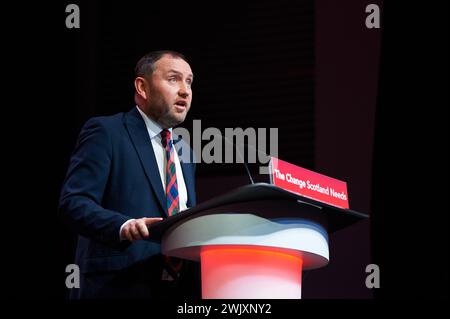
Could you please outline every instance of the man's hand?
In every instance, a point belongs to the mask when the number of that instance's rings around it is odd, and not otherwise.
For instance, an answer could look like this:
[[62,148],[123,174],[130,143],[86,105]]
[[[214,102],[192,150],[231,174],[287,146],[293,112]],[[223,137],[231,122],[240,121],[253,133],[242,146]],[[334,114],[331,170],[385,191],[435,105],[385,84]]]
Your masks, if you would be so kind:
[[121,230],[120,235],[121,238],[132,242],[136,240],[140,240],[149,237],[149,233],[147,227],[147,226],[151,224],[162,220],[164,218],[148,218],[144,217],[139,219],[132,220],[125,224]]

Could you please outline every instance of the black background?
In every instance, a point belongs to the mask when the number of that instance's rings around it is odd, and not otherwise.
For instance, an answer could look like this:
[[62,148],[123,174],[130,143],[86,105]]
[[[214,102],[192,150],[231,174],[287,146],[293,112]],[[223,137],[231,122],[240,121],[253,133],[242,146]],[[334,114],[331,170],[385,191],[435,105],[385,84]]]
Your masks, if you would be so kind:
[[[64,27],[66,2],[18,4],[5,7],[3,59],[7,83],[4,87],[3,132],[4,189],[3,194],[4,275],[7,297],[62,300],[66,295],[64,266],[73,261],[74,237],[59,220],[56,212],[60,188],[71,152],[82,124],[88,117],[126,111],[133,106],[132,70],[137,59],[147,51],[164,48],[179,50],[189,56],[196,78],[194,85],[194,104],[188,120],[201,119],[204,126],[227,127],[280,127],[279,158],[310,169],[317,169],[314,86],[316,82],[315,6],[313,1],[279,2],[224,2],[207,4],[150,2],[106,2],[78,1],[81,11],[81,30],[69,30]],[[345,245],[368,235],[358,233],[370,228],[370,240],[361,247],[370,249],[369,258],[381,268],[381,288],[369,293],[363,293],[361,299],[448,298],[448,76],[448,3],[442,2],[394,3],[390,1],[382,6],[382,32],[373,138],[373,178],[365,181],[371,188],[369,199],[370,224],[347,235],[340,250],[350,259],[358,257],[345,249]],[[199,171],[199,196],[202,201],[217,194],[210,191],[210,178],[223,178],[225,184],[217,193],[246,183],[240,167],[201,167]],[[309,280],[313,298],[358,298],[358,289],[325,291],[340,279],[315,287],[312,279],[321,275],[312,273]],[[361,8],[361,24],[365,16],[364,6],[370,2],[352,1]],[[349,288],[355,286],[351,274],[347,274]],[[340,266],[331,272],[338,278]],[[365,276],[363,269],[357,280]]]

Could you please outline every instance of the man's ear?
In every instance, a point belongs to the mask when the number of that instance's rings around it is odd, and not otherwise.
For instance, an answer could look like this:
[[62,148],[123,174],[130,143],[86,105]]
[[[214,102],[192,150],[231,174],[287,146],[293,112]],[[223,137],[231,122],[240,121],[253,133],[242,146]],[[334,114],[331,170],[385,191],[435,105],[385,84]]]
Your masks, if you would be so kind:
[[142,99],[147,100],[149,97],[148,81],[143,77],[136,77],[134,83],[136,92]]

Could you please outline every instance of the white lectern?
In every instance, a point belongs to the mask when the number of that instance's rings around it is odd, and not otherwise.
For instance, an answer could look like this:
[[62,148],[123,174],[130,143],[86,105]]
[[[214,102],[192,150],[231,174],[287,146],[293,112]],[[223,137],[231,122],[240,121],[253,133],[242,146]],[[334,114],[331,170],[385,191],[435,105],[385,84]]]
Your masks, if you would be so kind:
[[291,193],[270,184],[260,183],[241,187],[230,193],[213,199],[169,218],[151,227],[152,238],[160,238],[162,242],[162,254],[201,262],[202,298],[209,299],[279,299],[301,299],[302,270],[324,267],[329,260],[328,234],[369,216],[351,210],[338,208]]

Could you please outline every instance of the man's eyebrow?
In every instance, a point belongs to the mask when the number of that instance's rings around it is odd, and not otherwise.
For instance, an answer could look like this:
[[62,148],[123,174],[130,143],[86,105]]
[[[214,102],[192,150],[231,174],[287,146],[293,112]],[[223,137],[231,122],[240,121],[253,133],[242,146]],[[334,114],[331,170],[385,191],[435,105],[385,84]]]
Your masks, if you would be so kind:
[[[183,75],[182,72],[172,69],[171,69],[167,72],[170,73],[175,73],[181,75]],[[191,77],[193,78],[193,74],[191,73],[187,75]]]

